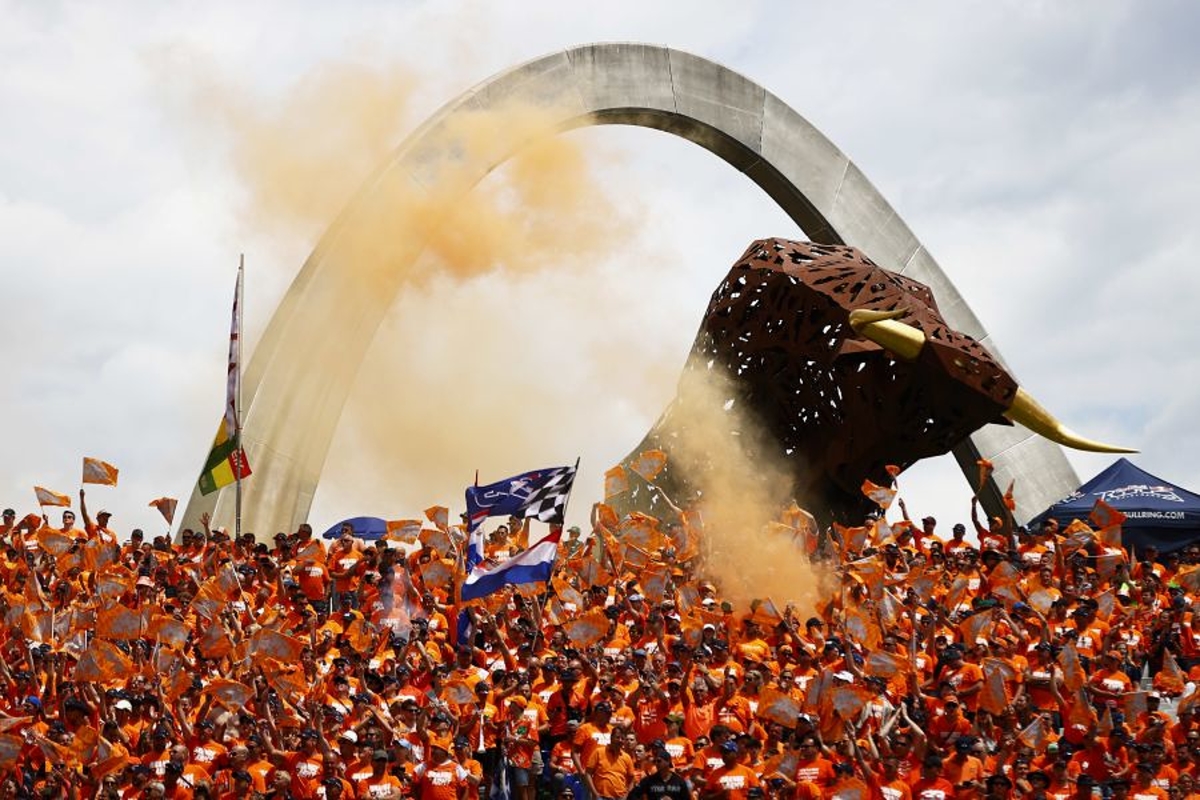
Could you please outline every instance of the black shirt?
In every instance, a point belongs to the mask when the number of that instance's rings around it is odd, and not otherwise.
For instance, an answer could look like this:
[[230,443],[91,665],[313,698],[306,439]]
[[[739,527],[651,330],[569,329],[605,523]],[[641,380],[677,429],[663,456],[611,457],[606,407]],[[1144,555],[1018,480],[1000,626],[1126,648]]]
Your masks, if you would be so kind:
[[659,777],[657,773],[649,775],[641,780],[629,795],[630,800],[691,800],[691,792],[686,782],[676,772],[671,772],[665,779]]

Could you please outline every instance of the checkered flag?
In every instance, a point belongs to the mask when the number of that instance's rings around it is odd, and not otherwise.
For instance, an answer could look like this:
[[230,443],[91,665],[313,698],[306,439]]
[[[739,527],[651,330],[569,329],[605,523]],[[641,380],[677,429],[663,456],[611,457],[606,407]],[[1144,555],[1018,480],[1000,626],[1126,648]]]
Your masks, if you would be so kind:
[[565,518],[565,510],[578,466],[552,468],[542,472],[542,480],[533,487],[531,492],[516,515],[525,518],[535,518],[542,522],[562,524]]
[[[564,522],[566,506],[579,463],[577,459],[574,466],[551,467],[519,474],[485,486],[470,486],[465,490],[469,533],[475,534],[485,518],[510,515],[520,518],[535,518],[543,522],[560,524]],[[471,552],[479,551],[474,563],[482,560],[483,540],[479,538],[477,547],[473,544],[468,555],[468,567],[473,566]]]

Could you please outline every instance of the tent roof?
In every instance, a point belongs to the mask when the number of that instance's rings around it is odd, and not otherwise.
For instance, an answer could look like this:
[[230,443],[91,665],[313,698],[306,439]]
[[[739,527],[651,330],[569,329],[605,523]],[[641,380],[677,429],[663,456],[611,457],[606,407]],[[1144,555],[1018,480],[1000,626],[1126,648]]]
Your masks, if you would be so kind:
[[1131,531],[1140,528],[1169,528],[1200,531],[1200,496],[1145,471],[1125,458],[1120,458],[1068,496],[1039,515],[1037,522],[1052,516],[1064,525],[1077,518],[1085,521],[1096,502],[1100,499],[1128,516],[1124,528]]

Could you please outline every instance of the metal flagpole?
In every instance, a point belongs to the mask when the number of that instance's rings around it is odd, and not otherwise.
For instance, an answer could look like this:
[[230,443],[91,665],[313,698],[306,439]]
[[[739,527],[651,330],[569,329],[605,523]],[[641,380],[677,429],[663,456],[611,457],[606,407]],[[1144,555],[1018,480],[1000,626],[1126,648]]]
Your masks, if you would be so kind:
[[236,379],[235,400],[235,481],[235,541],[239,541],[241,537],[242,509],[242,482],[243,462],[241,410],[242,335],[242,318],[244,254],[240,254],[235,303],[237,307],[236,344]]

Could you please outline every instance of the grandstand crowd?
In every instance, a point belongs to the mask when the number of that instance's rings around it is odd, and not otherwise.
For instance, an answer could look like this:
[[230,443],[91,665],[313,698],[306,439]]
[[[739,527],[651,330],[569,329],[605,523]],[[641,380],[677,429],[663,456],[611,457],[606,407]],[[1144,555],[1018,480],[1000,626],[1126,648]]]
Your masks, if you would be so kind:
[[[81,492],[81,519],[4,511],[0,651],[0,798],[346,798],[630,800],[1035,800],[1097,797],[1140,800],[1191,799],[1200,778],[1200,736],[1190,692],[1200,671],[1200,622],[1193,628],[1200,550],[1126,552],[1112,513],[1059,530],[1054,524],[1028,531],[999,519],[946,528],[935,520],[868,518],[862,526],[817,531],[795,508],[783,512],[769,534],[794,537],[797,557],[813,560],[826,581],[818,608],[797,608],[775,597],[738,609],[723,598],[719,570],[705,563],[702,515],[671,509],[660,519],[596,506],[590,531],[564,530],[550,582],[511,586],[466,606],[458,600],[465,532],[441,508],[372,542],[357,538],[348,524],[334,540],[318,540],[309,526],[265,540],[218,529],[184,530],[179,539],[118,534],[107,511],[91,519]],[[514,518],[487,528],[486,556],[495,563],[527,547],[545,526]]]

